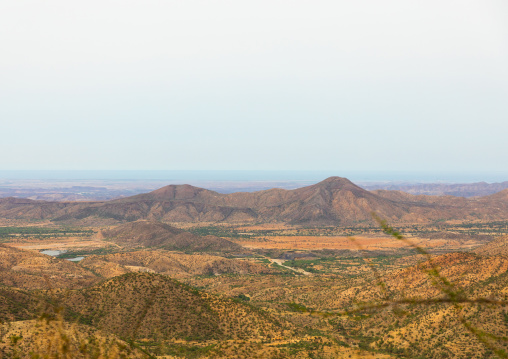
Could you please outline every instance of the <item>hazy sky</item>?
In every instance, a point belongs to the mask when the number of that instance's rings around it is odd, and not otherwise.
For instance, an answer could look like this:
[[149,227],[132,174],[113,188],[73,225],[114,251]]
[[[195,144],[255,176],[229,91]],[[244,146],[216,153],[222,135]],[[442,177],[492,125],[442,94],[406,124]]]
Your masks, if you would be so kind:
[[263,1],[169,0],[121,1],[16,0],[0,2],[0,169],[243,169],[352,170],[499,171],[508,173],[508,4],[507,0],[369,1]]

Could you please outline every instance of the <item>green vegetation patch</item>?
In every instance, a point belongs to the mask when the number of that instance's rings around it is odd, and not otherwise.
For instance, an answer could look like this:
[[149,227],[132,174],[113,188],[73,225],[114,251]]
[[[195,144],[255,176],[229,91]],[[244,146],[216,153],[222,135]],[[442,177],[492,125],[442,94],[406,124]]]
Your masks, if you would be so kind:
[[216,353],[215,346],[216,348],[216,344],[213,344],[205,346],[180,344],[179,343],[169,344],[157,342],[148,342],[144,341],[137,344],[149,352],[159,356],[160,355],[181,357],[184,358],[195,358],[208,357]]
[[303,313],[311,312],[312,310],[309,309],[303,305],[298,303],[292,302],[290,303],[286,303],[287,306],[293,311]]
[[59,228],[46,227],[42,227],[28,226],[26,227],[0,227],[0,239],[27,238],[33,238],[42,239],[58,237],[90,236],[94,233],[92,230],[88,229],[57,227]]
[[245,233],[241,232],[233,228],[224,226],[206,226],[204,227],[197,227],[189,229],[188,231],[194,234],[202,236],[213,235],[213,236],[229,238],[243,238],[248,239],[258,234]]
[[324,342],[321,340],[318,339],[314,340],[302,340],[297,342],[285,344],[280,344],[276,346],[279,348],[286,348],[287,354],[291,355],[295,355],[301,352],[311,352],[323,350],[325,346],[329,346],[333,345],[329,342]]
[[[393,268],[396,259],[403,257],[403,255],[393,255],[391,256],[382,256],[365,258],[359,257],[330,257],[298,259],[285,261],[283,264],[288,267],[302,269],[308,272],[316,274],[327,274],[334,273],[349,277],[355,277],[365,272],[365,270],[371,270],[368,266],[369,264],[380,270],[384,270]],[[408,252],[409,255],[416,254],[412,252]]]

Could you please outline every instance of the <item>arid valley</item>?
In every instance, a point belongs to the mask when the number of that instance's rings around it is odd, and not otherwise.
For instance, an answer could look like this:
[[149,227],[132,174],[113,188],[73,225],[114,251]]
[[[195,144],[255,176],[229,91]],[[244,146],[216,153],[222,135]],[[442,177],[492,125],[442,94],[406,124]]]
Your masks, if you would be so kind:
[[6,358],[119,358],[124,357],[159,358],[478,358],[505,357],[508,316],[508,195],[506,190],[487,196],[465,197],[416,195],[390,190],[366,190],[344,178],[332,177],[313,185],[292,190],[274,189],[223,194],[187,185],[167,186],[148,193],[115,200],[87,202],[48,202],[9,197],[0,199],[0,321],[0,354]]
[[508,0],[439,1],[375,0],[156,0],[134,1],[102,0],[0,0],[0,359],[333,359],[368,358],[391,359],[508,359]]

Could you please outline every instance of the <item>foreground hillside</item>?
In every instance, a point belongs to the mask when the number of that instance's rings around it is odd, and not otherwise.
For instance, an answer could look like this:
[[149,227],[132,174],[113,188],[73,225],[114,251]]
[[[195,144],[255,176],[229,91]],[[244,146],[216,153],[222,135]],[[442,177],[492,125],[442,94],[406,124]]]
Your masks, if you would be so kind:
[[[417,305],[400,305],[399,309],[405,313],[396,318],[390,318],[390,313],[382,310],[364,324],[378,339],[372,346],[379,348],[396,348],[409,357],[420,355],[429,358],[451,357],[456,358],[482,358],[505,357],[508,352],[508,344],[503,338],[508,337],[507,309],[508,305],[494,303],[508,303],[508,262],[506,256],[484,256],[473,254],[451,254],[435,258],[435,263],[438,267],[442,276],[451,282],[452,290],[457,296],[456,301],[466,300],[464,303],[432,304],[432,300],[443,298],[455,298],[446,293],[447,285],[432,283],[433,278],[414,267],[400,273],[394,274],[387,281],[390,288],[400,298],[418,298],[430,301]],[[487,300],[495,304],[480,302],[475,304],[475,300]],[[429,268],[429,264],[425,263],[423,268]],[[385,323],[384,327],[378,324]]]
[[105,358],[118,359],[123,358],[144,359],[149,357],[142,350],[130,345],[112,334],[108,334],[88,326],[65,322],[60,320],[27,320],[9,323],[9,325],[0,325],[0,358],[61,358],[76,359]]
[[34,296],[32,293],[18,289],[6,287],[0,287],[0,323],[30,319],[32,319],[39,314],[46,308],[46,301],[38,296]]
[[201,293],[165,276],[147,273],[132,273],[113,278],[97,286],[67,293],[63,301],[73,315],[77,314],[82,322],[90,324],[98,328],[125,338],[179,339],[196,340],[254,338],[262,338],[268,336],[283,336],[284,329],[280,323],[249,306],[240,304],[227,299],[222,299]]
[[243,192],[223,194],[187,185],[172,185],[147,193],[112,201],[87,203],[69,202],[47,202],[8,198],[0,199],[0,216],[5,218],[44,219],[88,224],[99,223],[115,223],[119,221],[132,221],[143,219],[171,222],[205,222],[242,223],[279,222],[295,224],[334,225],[352,225],[366,222],[371,224],[373,211],[394,223],[426,223],[438,220],[458,219],[462,221],[479,220],[508,220],[508,190],[484,197],[470,199],[450,196],[430,196],[414,195],[397,191],[378,191],[370,192],[355,185],[347,179],[338,177],[331,177],[317,184],[293,190],[274,189],[249,193]]
[[[508,337],[508,258],[504,255],[483,255],[466,252],[432,256],[432,263],[427,262],[425,256],[415,255],[404,257],[345,257],[308,258],[287,261],[282,264],[312,271],[312,276],[260,278],[253,284],[247,277],[217,278],[192,278],[187,281],[214,293],[225,293],[230,296],[244,293],[250,296],[251,302],[281,316],[299,327],[310,327],[349,345],[380,352],[394,354],[404,358],[504,358],[502,351],[508,352],[507,342],[503,338]],[[485,245],[486,250],[493,244],[506,245],[507,237],[502,237],[497,240]],[[434,272],[429,272],[433,265],[450,286],[437,279]],[[397,305],[397,301],[407,301]],[[452,298],[448,293],[455,293]]]

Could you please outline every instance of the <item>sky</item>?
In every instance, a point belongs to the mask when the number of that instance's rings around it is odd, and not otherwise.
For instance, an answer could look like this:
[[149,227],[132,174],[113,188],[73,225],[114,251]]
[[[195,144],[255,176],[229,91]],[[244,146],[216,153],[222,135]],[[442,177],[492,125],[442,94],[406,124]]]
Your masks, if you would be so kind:
[[361,0],[356,1],[248,0],[242,1],[196,0],[94,1],[19,0],[0,2],[0,170],[288,170],[357,171],[390,171],[495,173],[508,173],[508,3],[504,0],[453,1]]

